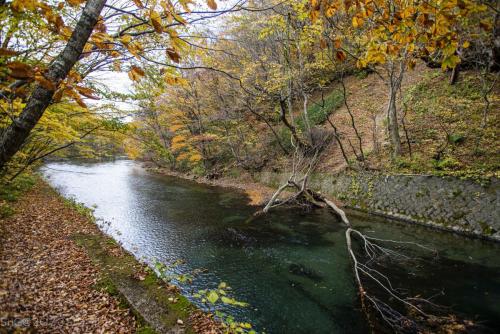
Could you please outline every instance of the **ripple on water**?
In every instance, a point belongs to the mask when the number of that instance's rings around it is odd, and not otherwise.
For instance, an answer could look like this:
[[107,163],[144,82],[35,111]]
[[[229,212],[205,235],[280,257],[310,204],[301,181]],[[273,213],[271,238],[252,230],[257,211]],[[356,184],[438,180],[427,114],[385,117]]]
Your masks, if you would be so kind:
[[[138,257],[167,262],[185,258],[186,263],[178,268],[178,272],[189,273],[204,267],[209,271],[196,275],[193,285],[183,287],[185,292],[205,288],[215,288],[222,280],[233,287],[237,299],[250,302],[251,308],[229,308],[227,311],[271,333],[367,333],[368,329],[361,314],[346,251],[343,226],[324,209],[306,213],[290,210],[277,210],[246,224],[246,219],[254,213],[255,208],[249,206],[245,195],[236,191],[207,186],[180,179],[149,174],[130,160],[92,164],[50,163],[42,171],[48,181],[65,195],[74,197],[88,206],[98,204],[94,214],[103,221],[110,222],[107,231]],[[439,260],[428,257],[411,268],[411,274],[395,266],[388,269],[399,284],[416,292],[432,293],[445,290],[439,301],[469,315],[477,315],[500,332],[500,245],[469,240],[420,227],[394,223],[368,216],[354,216],[353,223],[365,232],[381,238],[409,240],[422,242],[440,250]]]

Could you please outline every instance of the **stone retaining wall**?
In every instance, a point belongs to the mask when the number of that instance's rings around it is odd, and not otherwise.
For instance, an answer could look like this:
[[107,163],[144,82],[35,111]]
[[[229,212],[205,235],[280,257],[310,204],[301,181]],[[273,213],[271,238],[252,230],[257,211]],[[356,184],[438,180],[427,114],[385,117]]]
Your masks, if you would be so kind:
[[[312,176],[310,182],[311,187],[317,191],[340,200],[349,207],[387,216],[470,234],[482,236],[500,241],[500,182],[496,179],[492,180],[489,185],[483,186],[472,181],[449,177],[444,177],[420,175],[384,175],[372,173],[345,173],[339,175],[317,174]],[[258,176],[258,181],[271,186],[276,186],[285,181],[288,175],[264,172]]]

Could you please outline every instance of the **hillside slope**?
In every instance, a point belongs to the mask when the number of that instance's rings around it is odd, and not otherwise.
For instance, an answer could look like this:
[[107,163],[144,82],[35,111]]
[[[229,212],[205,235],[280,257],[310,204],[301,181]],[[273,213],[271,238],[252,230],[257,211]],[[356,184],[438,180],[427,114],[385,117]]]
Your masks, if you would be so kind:
[[[400,133],[403,147],[403,157],[394,164],[388,160],[390,147],[386,137],[386,113],[388,88],[377,74],[373,73],[363,77],[353,75],[346,78],[347,103],[353,117],[355,126],[362,140],[362,148],[370,167],[379,169],[421,173],[436,171],[445,171],[452,174],[458,171],[475,170],[493,173],[498,169],[499,163],[498,159],[499,147],[496,140],[498,133],[498,120],[500,112],[500,87],[491,81],[483,83],[477,73],[464,71],[455,85],[449,85],[449,73],[444,73],[439,69],[431,69],[421,62],[414,70],[407,73],[403,82],[403,98],[399,100]],[[332,112],[330,119],[342,135],[342,143],[350,159],[355,160],[356,154],[360,156],[359,141],[357,137],[347,108],[343,103],[340,108]],[[332,140],[320,165],[321,171],[339,171],[347,166],[337,142]],[[330,123],[326,122],[321,126],[326,129],[331,129]],[[406,132],[409,138],[410,148],[406,139]],[[487,107],[485,95],[487,95],[489,106]],[[331,89],[340,89],[339,84]],[[374,148],[378,145],[378,151]]]

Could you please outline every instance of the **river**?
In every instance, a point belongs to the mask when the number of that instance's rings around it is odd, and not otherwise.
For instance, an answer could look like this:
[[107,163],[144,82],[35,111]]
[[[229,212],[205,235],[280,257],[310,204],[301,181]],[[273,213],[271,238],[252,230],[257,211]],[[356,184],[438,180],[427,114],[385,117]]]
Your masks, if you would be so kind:
[[[232,287],[236,299],[250,303],[248,307],[229,308],[224,310],[238,319],[250,322],[259,330],[268,333],[368,333],[368,328],[361,312],[346,251],[343,226],[323,209],[307,213],[297,210],[278,210],[250,222],[246,220],[257,210],[248,204],[249,200],[243,193],[233,190],[202,185],[190,181],[150,173],[131,160],[90,164],[70,163],[49,163],[41,169],[48,182],[64,195],[95,209],[94,213],[102,229],[137,257],[151,263],[157,261],[168,263],[181,259],[186,262],[175,270],[181,273],[191,273],[197,269],[205,269],[196,275],[192,284],[180,284],[186,295],[203,288],[215,288],[221,282],[225,282]],[[434,301],[484,324],[484,333],[500,332],[500,245],[415,226],[349,212],[349,216],[356,227],[376,237],[419,242],[439,250],[438,259],[426,253],[421,261],[408,267],[390,266],[387,269],[396,285],[409,289],[409,294],[436,295]]]

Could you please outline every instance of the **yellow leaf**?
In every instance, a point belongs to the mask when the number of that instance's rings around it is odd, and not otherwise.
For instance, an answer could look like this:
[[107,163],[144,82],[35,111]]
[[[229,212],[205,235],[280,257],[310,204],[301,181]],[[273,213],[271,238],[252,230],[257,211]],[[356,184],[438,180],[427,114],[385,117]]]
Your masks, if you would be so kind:
[[18,52],[13,50],[11,50],[4,48],[0,48],[0,56],[7,57],[14,56],[18,54]]
[[451,55],[451,56],[444,58],[441,64],[441,68],[444,70],[446,70],[448,68],[453,69],[451,68],[455,68],[460,62],[460,58],[459,57],[455,55]]
[[93,42],[100,43],[107,41],[111,41],[112,40],[111,35],[110,37],[107,33],[97,32],[92,35],[91,39]]
[[327,47],[327,43],[322,37],[320,40],[320,48],[322,49],[326,49]]
[[142,9],[143,7],[144,9],[144,6],[140,0],[133,0],[133,1],[137,7]]
[[73,87],[83,96],[87,97],[88,98],[98,100],[99,98],[92,94],[94,93],[92,89],[86,87],[78,86]]
[[166,83],[170,85],[174,85],[185,86],[188,84],[188,81],[185,79],[181,77],[174,77],[167,75],[166,74],[165,79]]
[[312,10],[310,13],[310,17],[312,22],[315,22],[318,18],[320,14],[320,11],[316,10]]
[[63,38],[65,40],[69,40],[70,36],[71,38],[72,30],[68,27],[66,26],[62,28],[60,34]]
[[86,1],[87,0],[66,0],[66,1],[70,6],[75,7],[79,6],[80,5]]
[[80,96],[73,88],[69,87],[67,87],[64,91],[65,94],[69,96],[79,105],[84,108],[87,108],[86,104],[83,101]]
[[141,44],[136,41],[126,45],[128,51],[138,59],[140,60],[141,59],[139,54],[143,52],[143,48]]
[[416,64],[415,60],[410,60],[408,63],[408,67],[412,70],[415,68]]
[[202,158],[202,156],[200,154],[196,153],[194,154],[189,157],[189,161],[193,162],[197,162],[201,160]]
[[57,103],[61,101],[61,99],[66,88],[67,87],[60,87],[54,94],[52,100],[53,103]]
[[338,61],[343,62],[346,58],[346,54],[342,51],[338,51],[335,53],[335,57]]
[[179,124],[175,124],[169,127],[169,129],[170,131],[175,132],[180,129],[183,129],[184,127],[184,126]]
[[172,143],[175,144],[179,144],[185,142],[185,137],[181,135],[177,135],[172,138]]
[[145,72],[140,68],[132,64],[131,69],[128,73],[129,78],[133,81],[139,81],[141,77],[145,75]]
[[11,4],[11,6],[12,10],[17,12],[30,11],[34,10],[40,5],[37,0],[14,0]]
[[462,48],[468,48],[470,46],[470,42],[469,41],[465,41],[462,46],[464,47]]
[[40,85],[48,90],[55,91],[56,89],[56,85],[49,80],[44,77],[44,76],[40,74],[36,74],[34,78]]
[[481,20],[479,24],[482,29],[486,31],[491,31],[492,29],[492,25],[488,20],[484,19],[485,20]]
[[411,6],[408,6],[402,13],[402,15],[401,15],[403,19],[409,18],[413,16],[415,12],[415,7]]
[[216,4],[215,0],[207,0],[207,4],[210,9],[215,10],[217,9],[217,2]]
[[129,44],[131,42],[132,38],[130,35],[127,35],[120,37],[120,41],[124,44]]
[[170,59],[176,63],[179,63],[180,59],[180,55],[177,52],[177,51],[172,48],[167,48],[166,51],[167,55]]
[[119,60],[115,60],[113,63],[113,70],[119,72],[121,71],[121,62]]
[[179,15],[174,11],[173,11],[168,14],[171,14],[174,20],[178,22],[182,24],[182,25],[186,25],[187,23],[185,19],[181,16]]
[[359,17],[355,16],[352,19],[352,24],[354,28],[356,28],[361,27],[363,23],[363,19]]
[[163,28],[161,22],[161,18],[159,13],[153,10],[152,10],[150,14],[150,19],[155,31],[158,33],[162,33],[163,32]]
[[17,79],[26,79],[31,78],[34,76],[34,72],[32,70],[31,66],[28,65],[24,63],[17,61],[15,61],[8,64],[7,65],[10,71],[9,75],[14,78]]

